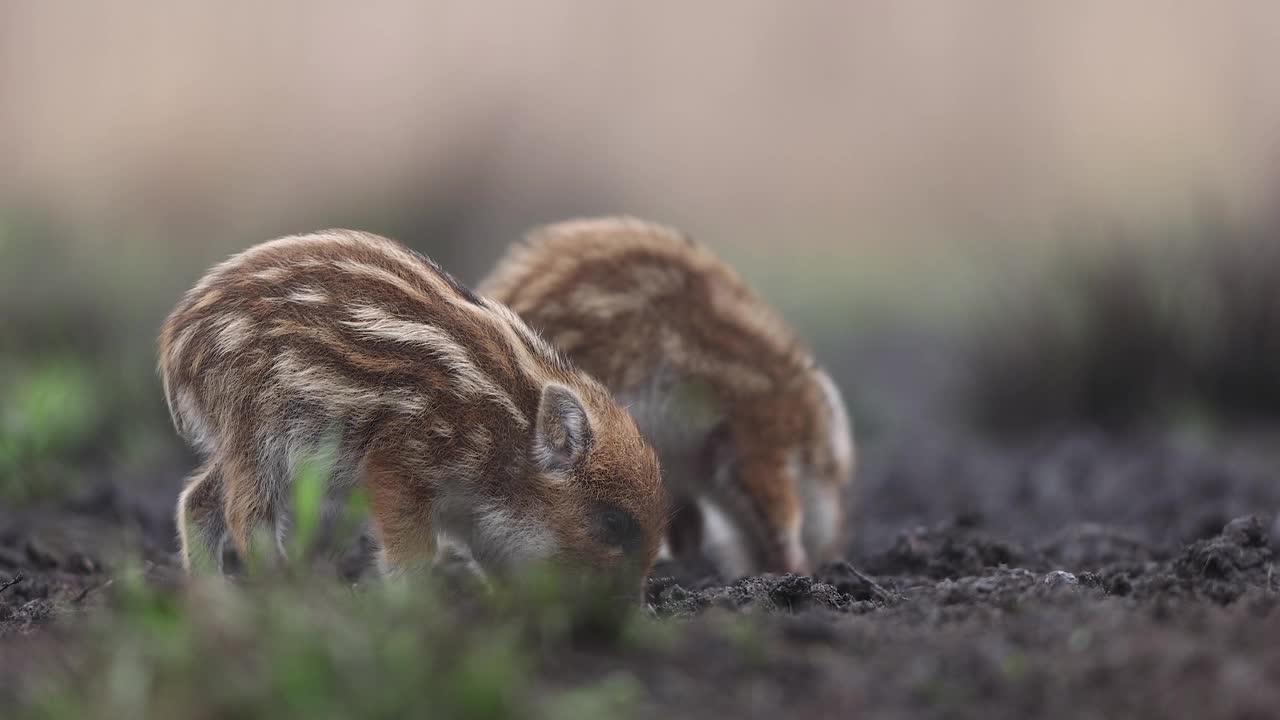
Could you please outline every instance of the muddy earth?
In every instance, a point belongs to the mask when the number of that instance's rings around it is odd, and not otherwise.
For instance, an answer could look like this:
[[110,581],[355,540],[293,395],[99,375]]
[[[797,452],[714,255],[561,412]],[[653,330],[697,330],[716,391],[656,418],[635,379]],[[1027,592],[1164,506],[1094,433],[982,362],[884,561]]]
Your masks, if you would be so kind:
[[[855,526],[846,558],[821,567],[813,576],[718,577],[710,569],[659,564],[646,589],[650,612],[679,629],[679,642],[631,648],[575,642],[542,657],[538,681],[553,689],[626,671],[643,685],[636,716],[766,718],[886,717],[1025,718],[1035,717],[1280,718],[1280,578],[1274,577],[1280,495],[1274,442],[1263,432],[1213,439],[1171,432],[1119,439],[1083,429],[1012,445],[956,430],[960,421],[939,407],[940,385],[917,380],[936,376],[911,363],[928,356],[889,342],[844,373],[895,403],[866,402],[881,413],[863,424],[859,493],[848,509]],[[62,636],[98,605],[112,583],[114,547],[131,547],[160,582],[179,582],[171,514],[185,460],[141,477],[105,472],[68,499],[20,510],[0,508],[0,667],[14,671],[27,649],[57,628]]]

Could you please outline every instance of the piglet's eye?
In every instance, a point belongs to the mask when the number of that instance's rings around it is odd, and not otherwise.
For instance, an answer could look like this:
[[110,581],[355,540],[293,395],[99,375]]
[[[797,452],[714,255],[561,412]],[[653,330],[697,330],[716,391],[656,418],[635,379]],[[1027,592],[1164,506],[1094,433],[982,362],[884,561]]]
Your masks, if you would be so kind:
[[642,535],[639,523],[633,515],[620,507],[607,503],[598,503],[596,509],[596,525],[594,534],[597,540],[603,544],[629,551],[639,545]]

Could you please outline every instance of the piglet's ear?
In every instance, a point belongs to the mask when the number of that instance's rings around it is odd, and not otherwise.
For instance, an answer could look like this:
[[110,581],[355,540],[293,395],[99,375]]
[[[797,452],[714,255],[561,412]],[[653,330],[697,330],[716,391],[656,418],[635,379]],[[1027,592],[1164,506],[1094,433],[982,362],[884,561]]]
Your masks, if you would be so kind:
[[545,470],[564,471],[572,467],[588,450],[591,440],[590,420],[578,396],[568,388],[555,384],[548,384],[543,389],[537,419],[535,445],[536,460]]

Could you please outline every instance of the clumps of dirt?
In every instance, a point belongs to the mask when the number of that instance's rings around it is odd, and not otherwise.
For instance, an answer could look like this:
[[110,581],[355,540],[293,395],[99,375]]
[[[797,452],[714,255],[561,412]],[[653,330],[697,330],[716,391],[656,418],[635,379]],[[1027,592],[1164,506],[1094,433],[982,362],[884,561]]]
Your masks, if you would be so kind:
[[880,585],[875,579],[860,571],[848,562],[840,561],[825,565],[817,571],[816,578],[834,587],[841,593],[850,597],[854,602],[875,603],[886,605],[898,601],[900,595]]
[[[975,516],[885,534],[884,548],[822,566],[812,576],[764,575],[727,582],[706,566],[660,565],[645,594],[654,616],[653,637],[599,642],[622,625],[584,625],[587,638],[572,628],[566,643],[540,639],[538,683],[576,687],[618,674],[635,679],[636,718],[830,716],[855,714],[934,715],[960,718],[1105,716],[1164,717],[1179,713],[1199,716],[1265,717],[1280,696],[1266,680],[1280,671],[1280,656],[1268,640],[1280,626],[1280,587],[1272,577],[1271,518],[1242,516],[1194,543],[1163,543],[1113,524],[1076,524],[1043,536],[1018,532],[1017,514],[993,515],[989,526]],[[105,586],[120,569],[103,538],[124,528],[132,532],[152,580],[177,585],[183,581],[175,562],[168,496],[153,511],[125,499],[0,516],[0,641],[0,666],[19,671],[0,675],[0,699],[43,647],[73,648],[81,637],[74,617],[108,597]],[[459,594],[460,619],[478,605]],[[615,620],[606,614],[586,622]]]
[[858,601],[830,584],[811,577],[787,574],[746,577],[726,586],[709,587],[699,590],[687,590],[673,576],[654,578],[649,581],[646,594],[647,603],[661,616],[689,616],[710,608],[718,608],[735,611],[776,612],[798,613],[814,610],[847,611]]
[[84,491],[57,503],[0,512],[0,587],[21,576],[0,594],[0,638],[27,634],[61,616],[91,606],[111,583],[115,569],[107,559],[120,554],[141,558],[153,575],[177,567],[173,552],[175,534],[170,517],[170,499],[124,493],[108,482],[89,486]]
[[16,582],[0,596],[1,602],[5,595],[29,599],[55,594],[58,588],[70,588],[92,582],[93,577],[101,575],[103,569],[100,562],[84,551],[55,548],[38,536],[8,533],[0,537],[0,585],[5,584],[6,576],[22,576],[22,581]]
[[1173,565],[1180,577],[1217,580],[1255,578],[1264,571],[1272,558],[1272,551],[1268,544],[1267,527],[1262,517],[1255,515],[1236,519],[1227,524],[1219,536],[1194,543],[1186,549]]
[[[813,578],[769,576],[692,589],[673,577],[651,581],[649,599],[659,616],[680,615],[683,643],[657,658],[591,658],[592,667],[614,663],[637,673],[652,694],[643,717],[699,717],[731,713],[736,717],[819,716],[880,712],[897,716],[936,715],[959,718],[1108,716],[1165,717],[1178,713],[1209,717],[1270,717],[1277,695],[1266,681],[1280,665],[1265,637],[1279,626],[1280,588],[1271,577],[1270,519],[1249,515],[1227,522],[1214,536],[1177,547],[1151,546],[1118,529],[1086,525],[1069,528],[1032,547],[1001,539],[967,521],[905,531],[886,551],[861,559],[879,570],[875,575],[843,562],[822,567]],[[723,622],[740,611],[753,614],[748,626]],[[709,694],[723,705],[708,713],[704,705]]]
[[1190,599],[1206,600],[1221,605],[1233,603],[1252,590],[1276,591],[1273,566],[1274,552],[1269,545],[1269,525],[1262,516],[1252,515],[1231,520],[1217,536],[1191,543],[1169,562],[1117,563],[1103,568],[1088,577],[1109,594],[1134,598],[1139,600]]
[[[26,576],[20,573],[4,581],[0,581],[0,639],[8,635],[29,633],[33,628],[48,621],[53,617],[57,605],[47,597],[30,597],[31,593],[13,591],[25,582]],[[6,601],[3,596],[7,593],[18,600],[12,602]],[[38,589],[34,594],[39,595]]]
[[1252,590],[1277,591],[1272,575],[1274,554],[1269,544],[1270,522],[1257,515],[1232,520],[1214,537],[1192,543],[1169,559],[1159,561],[1160,552],[1121,532],[1093,525],[1066,530],[1035,550],[995,538],[966,522],[905,531],[887,551],[871,558],[866,573],[843,561],[826,565],[812,577],[767,575],[745,578],[726,585],[716,584],[712,576],[686,584],[678,574],[651,579],[646,600],[659,616],[689,616],[714,608],[736,611],[803,613],[813,610],[859,614],[892,607],[926,609],[967,606],[1009,608],[1030,600],[1048,601],[1081,593],[1141,600],[1193,599],[1228,605]]
[[108,582],[99,563],[84,552],[58,553],[35,538],[18,538],[7,536],[0,539],[0,638],[26,634],[52,619],[63,609],[80,605],[98,588]]
[[814,610],[860,614],[901,601],[901,596],[846,561],[837,561],[822,566],[812,576],[788,575],[766,575],[746,577],[728,584],[723,583],[713,571],[701,577],[692,576],[690,569],[670,563],[659,566],[660,574],[649,580],[646,596],[647,602],[659,616],[689,616],[713,608],[736,611],[801,614]]
[[738,608],[755,607],[768,611],[784,611],[793,613],[816,609],[840,610],[848,607],[850,598],[829,584],[815,581],[813,577],[788,575],[780,578],[766,577],[749,578],[732,586],[728,594]]
[[1015,544],[996,538],[978,529],[980,518],[962,518],[954,522],[932,528],[918,527],[899,534],[892,546],[886,551],[868,558],[868,569],[875,575],[909,575],[940,579],[981,574],[985,569],[999,566],[1040,565],[1044,564],[1032,552]]
[[1173,562],[1173,570],[1179,579],[1193,588],[1200,594],[1220,604],[1232,603],[1252,587],[1263,587],[1272,590],[1274,569],[1273,562],[1274,554],[1268,542],[1268,527],[1263,518],[1255,515],[1236,519],[1227,524],[1220,536],[1193,543]]
[[840,561],[825,565],[812,576],[770,574],[743,578],[726,585],[717,583],[715,575],[693,580],[690,589],[682,584],[681,577],[687,577],[687,573],[672,565],[662,567],[678,574],[650,578],[645,599],[659,616],[689,616],[708,609],[717,608],[732,611],[802,614],[813,610],[861,614],[898,602],[901,596],[847,562]]
[[[943,580],[932,589],[932,595],[939,605],[948,606],[976,605],[980,604],[1012,607],[1034,589],[1040,579],[1035,572],[1019,568],[999,568],[981,576]],[[1047,585],[1061,575],[1045,575]],[[1054,587],[1075,584],[1068,580],[1054,585]]]

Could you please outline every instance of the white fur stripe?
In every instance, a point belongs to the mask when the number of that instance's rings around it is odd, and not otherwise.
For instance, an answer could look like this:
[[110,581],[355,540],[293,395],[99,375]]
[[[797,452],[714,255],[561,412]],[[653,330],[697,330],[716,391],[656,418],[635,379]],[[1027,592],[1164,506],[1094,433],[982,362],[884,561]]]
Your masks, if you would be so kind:
[[322,304],[328,302],[328,298],[324,293],[317,289],[310,287],[304,287],[296,290],[287,295],[285,299],[292,302],[303,304]]
[[394,273],[383,268],[350,260],[344,259],[333,262],[333,266],[340,271],[382,282],[397,288],[410,297],[425,303],[430,301],[421,291],[410,283]]
[[274,374],[285,387],[306,397],[316,399],[338,410],[374,407],[390,407],[408,416],[427,412],[428,404],[423,396],[404,388],[391,389],[370,387],[353,383],[339,372],[305,359],[292,350],[284,352],[273,361]]
[[505,343],[516,358],[517,365],[541,386],[553,380],[545,371],[546,366],[555,366],[560,364],[559,356],[549,343],[532,330],[512,309],[501,303],[488,299],[482,299],[482,305],[479,306],[451,296],[451,304],[464,310],[482,316],[486,323],[496,326],[503,334]]
[[211,320],[210,324],[216,327],[215,336],[215,345],[219,353],[224,354],[234,353],[250,339],[254,327],[251,319],[243,315],[230,315],[219,317],[215,320]]
[[280,282],[289,276],[294,269],[294,265],[282,265],[272,266],[254,273],[251,278],[255,280],[259,280],[270,283],[276,283]]
[[528,426],[528,420],[515,405],[508,394],[501,389],[475,365],[469,352],[455,341],[447,332],[429,324],[396,318],[379,308],[368,305],[356,305],[351,308],[351,315],[355,320],[344,321],[345,325],[370,338],[416,346],[441,362],[444,370],[451,379],[451,388],[459,397],[470,398],[485,397],[493,400],[504,407],[522,427]]

